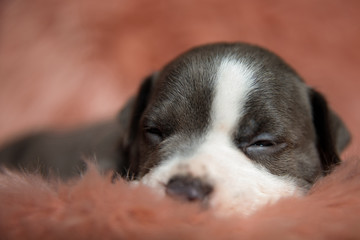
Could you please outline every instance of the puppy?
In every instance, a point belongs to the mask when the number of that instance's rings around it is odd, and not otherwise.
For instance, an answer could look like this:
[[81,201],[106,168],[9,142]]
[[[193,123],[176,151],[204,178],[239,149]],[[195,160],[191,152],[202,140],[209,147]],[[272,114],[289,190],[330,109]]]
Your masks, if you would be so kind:
[[224,213],[238,212],[247,216],[263,205],[274,202],[282,197],[304,195],[317,179],[329,173],[333,167],[340,163],[339,154],[350,141],[350,134],[338,116],[329,109],[323,96],[305,84],[298,74],[276,55],[259,47],[241,43],[228,44],[222,43],[197,47],[183,54],[155,73],[144,80],[136,97],[130,100],[114,121],[68,133],[43,133],[28,137],[4,148],[0,154],[0,161],[6,166],[41,172],[45,177],[54,174],[66,179],[78,174],[86,168],[83,160],[87,158],[95,159],[101,171],[114,170],[123,176],[139,181],[169,196],[191,202],[195,201]]

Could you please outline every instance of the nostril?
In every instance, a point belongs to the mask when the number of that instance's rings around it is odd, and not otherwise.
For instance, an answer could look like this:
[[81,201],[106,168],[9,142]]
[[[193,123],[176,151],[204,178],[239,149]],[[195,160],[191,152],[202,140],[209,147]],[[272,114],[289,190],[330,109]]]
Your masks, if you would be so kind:
[[204,182],[198,178],[196,178],[189,176],[176,176],[172,178],[171,178],[167,184],[166,187],[166,193],[171,196],[177,198],[184,199],[182,200],[192,201],[203,200],[213,191],[213,187],[209,184]]

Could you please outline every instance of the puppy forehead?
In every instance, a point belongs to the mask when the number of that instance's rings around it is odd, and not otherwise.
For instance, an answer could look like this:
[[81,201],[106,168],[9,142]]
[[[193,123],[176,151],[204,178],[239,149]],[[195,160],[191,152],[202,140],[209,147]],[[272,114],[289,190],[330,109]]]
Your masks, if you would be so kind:
[[159,116],[161,122],[171,122],[183,129],[189,127],[198,132],[202,132],[215,121],[225,123],[218,126],[233,126],[240,116],[243,110],[245,101],[251,96],[252,100],[258,96],[259,101],[266,102],[267,98],[261,97],[263,93],[262,88],[270,96],[274,93],[279,98],[288,99],[292,95],[286,90],[295,88],[300,84],[304,85],[293,70],[275,55],[261,48],[245,45],[216,45],[201,47],[184,54],[165,67],[158,78],[153,95],[155,99],[151,105],[153,116]]
[[234,58],[228,57],[222,60],[217,72],[215,92],[212,107],[212,129],[215,131],[219,131],[230,136],[232,130],[236,126],[238,121],[242,114],[243,108],[248,94],[254,86],[254,72],[247,64]]
[[[268,91],[274,91],[294,85],[294,86],[303,83],[294,70],[287,65],[284,61],[274,54],[262,48],[246,44],[214,44],[212,45],[207,45],[190,50],[177,58],[166,66],[160,74],[160,78],[157,84],[157,90],[163,93],[154,95],[171,96],[177,95],[186,96],[190,94],[198,94],[205,89],[210,89],[213,91],[217,87],[215,83],[232,74],[238,78],[233,79],[233,89],[242,85],[243,81],[235,81],[241,77],[239,73],[249,76],[250,70],[253,74],[253,80]],[[220,70],[223,75],[218,75]],[[282,91],[276,94],[282,94]]]

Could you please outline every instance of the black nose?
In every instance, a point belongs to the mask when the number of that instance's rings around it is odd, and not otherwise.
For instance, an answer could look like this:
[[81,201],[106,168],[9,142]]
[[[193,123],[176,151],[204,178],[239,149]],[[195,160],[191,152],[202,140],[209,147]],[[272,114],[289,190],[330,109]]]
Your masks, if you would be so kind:
[[213,191],[213,187],[209,184],[204,182],[198,178],[196,178],[189,176],[175,176],[170,179],[166,186],[166,193],[171,196],[177,198],[179,198],[183,200],[192,201],[199,201],[203,200]]

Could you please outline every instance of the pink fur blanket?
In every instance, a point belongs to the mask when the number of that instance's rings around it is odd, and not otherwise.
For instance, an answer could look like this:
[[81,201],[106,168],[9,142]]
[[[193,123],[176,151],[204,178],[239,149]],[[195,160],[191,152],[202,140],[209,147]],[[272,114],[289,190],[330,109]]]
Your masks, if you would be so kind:
[[[142,78],[188,48],[205,43],[223,41],[246,41],[266,47],[283,57],[303,75],[307,82],[325,92],[335,110],[345,119],[354,135],[352,151],[357,155],[360,140],[359,75],[358,67],[360,62],[359,46],[360,36],[356,22],[360,22],[359,1],[321,0],[316,1],[218,0],[197,1],[187,0],[150,1],[144,0],[101,1],[93,0],[32,0],[0,1],[0,142],[34,128],[71,126],[84,121],[94,121],[114,114],[137,87]],[[360,239],[360,163],[356,160],[348,160],[332,174],[320,181],[306,197],[284,199],[274,205],[265,207],[250,217],[215,218],[211,211],[202,211],[193,205],[183,204],[167,199],[159,199],[146,187],[133,188],[121,181],[111,184],[109,178],[100,175],[92,169],[78,181],[71,183],[47,183],[38,176],[17,174],[9,172],[0,175],[0,239],[239,239],[243,238],[260,239]]]
[[50,183],[45,181],[38,176],[6,172],[0,175],[0,239],[7,239],[240,239],[244,238],[259,239],[360,239],[360,162],[356,159],[346,161],[331,174],[318,182],[306,197],[283,199],[271,206],[267,206],[247,218],[236,217],[218,218],[214,216],[212,212],[198,209],[196,205],[184,204],[168,199],[162,199],[153,194],[150,189],[142,186],[134,187],[129,185],[122,181],[111,183],[110,178],[99,175],[94,169],[90,169],[81,179],[71,183]]

